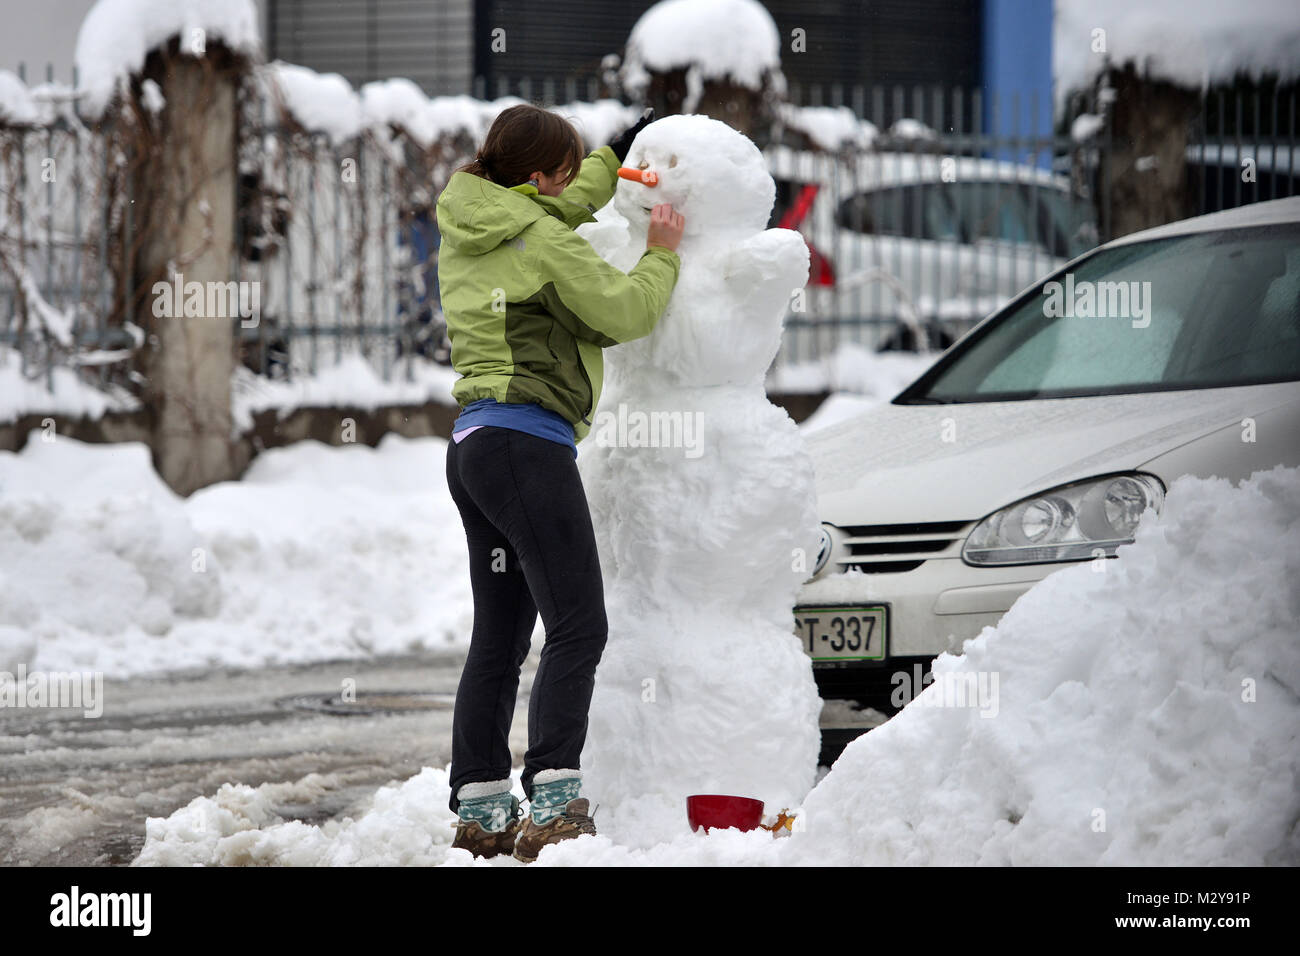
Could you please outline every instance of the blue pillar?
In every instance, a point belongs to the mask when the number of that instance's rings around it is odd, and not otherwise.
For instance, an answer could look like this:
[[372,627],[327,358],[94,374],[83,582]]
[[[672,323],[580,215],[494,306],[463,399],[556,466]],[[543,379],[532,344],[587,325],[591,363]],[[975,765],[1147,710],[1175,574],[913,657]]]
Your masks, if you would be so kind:
[[[983,124],[985,132],[1002,138],[1051,136],[1053,122],[1052,63],[1053,0],[984,0],[982,51]],[[1018,156],[1009,148],[997,150],[998,158],[1028,161],[1034,160],[1022,147]],[[1050,149],[1038,154],[1038,166],[1050,167]],[[1017,99],[1019,108],[1019,130],[1016,112]]]

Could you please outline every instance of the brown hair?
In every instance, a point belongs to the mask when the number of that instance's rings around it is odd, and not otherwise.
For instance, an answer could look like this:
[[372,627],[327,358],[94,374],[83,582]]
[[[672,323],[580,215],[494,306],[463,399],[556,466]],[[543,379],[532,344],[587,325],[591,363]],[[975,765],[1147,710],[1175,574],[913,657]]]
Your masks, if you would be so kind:
[[549,110],[529,104],[520,104],[506,109],[497,116],[474,160],[458,169],[487,179],[502,186],[511,187],[528,181],[532,172],[539,170],[550,177],[568,168],[569,176],[564,182],[565,187],[577,176],[585,151],[581,137],[569,121]]

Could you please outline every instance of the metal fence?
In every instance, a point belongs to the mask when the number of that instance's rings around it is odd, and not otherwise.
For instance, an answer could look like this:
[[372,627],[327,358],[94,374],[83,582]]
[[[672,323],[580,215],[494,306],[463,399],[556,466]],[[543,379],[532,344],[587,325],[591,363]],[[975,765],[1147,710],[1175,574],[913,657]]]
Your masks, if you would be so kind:
[[[38,124],[0,126],[0,344],[18,348],[24,369],[43,372],[49,385],[53,368],[60,362],[104,368],[122,356],[113,354],[113,346],[130,346],[130,334],[120,328],[115,336],[108,325],[114,287],[109,237],[123,212],[107,185],[112,178],[110,168],[120,157],[109,156],[105,138],[82,123],[71,106],[73,94],[51,90],[48,115]],[[53,82],[52,70],[47,70],[47,82]]]
[[[847,342],[866,348],[943,346],[1040,276],[1109,236],[1112,144],[1102,102],[1074,99],[1050,129],[1037,122],[1041,104],[1031,97],[986,102],[978,90],[792,87],[791,104],[840,111],[805,116],[805,127],[783,120],[759,137],[778,188],[771,224],[800,229],[809,243],[814,263],[806,296],[792,307],[778,365],[823,359]],[[436,291],[437,233],[431,210],[438,191],[474,144],[452,144],[434,164],[396,137],[369,132],[346,142],[280,122],[262,101],[254,101],[241,125],[237,239],[241,251],[233,279],[256,283],[261,296],[259,323],[238,329],[244,364],[261,375],[290,378],[314,372],[355,349],[387,380],[418,355],[448,361]],[[135,237],[124,157],[107,148],[103,134],[77,118],[75,76],[44,121],[0,127],[0,345],[18,349],[28,377],[49,376],[56,363],[91,367],[101,382],[130,386],[129,354],[141,341],[125,306],[142,293],[129,287]],[[1215,94],[1204,97],[1188,132],[1186,179],[1193,213],[1297,193],[1295,92],[1271,97]],[[566,84],[498,80],[488,94],[518,96],[551,106],[600,91],[595,79]],[[843,122],[851,114],[851,144],[812,149],[818,116]]]
[[[242,364],[257,373],[282,380],[313,373],[353,351],[365,356],[384,379],[391,379],[399,360],[422,355],[445,360],[436,299],[436,243],[431,208],[436,195],[427,153],[412,157],[399,137],[375,130],[341,143],[324,134],[281,123],[268,100],[254,96],[242,108],[234,231],[239,249],[230,278],[256,290],[257,320],[234,319]],[[112,134],[112,126],[87,124],[77,113],[78,83],[59,87],[47,73],[44,115],[18,123],[0,121],[0,347],[15,349],[24,376],[53,385],[54,368],[74,365],[103,385],[131,389],[136,375],[129,360],[145,334],[131,320],[151,292],[133,283],[142,236],[133,212],[131,158]]]
[[[1102,239],[1095,207],[1103,147],[1084,150],[1071,136],[1035,124],[1041,113],[1037,98],[1014,96],[986,104],[980,91],[876,89],[829,90],[828,107],[846,106],[871,124],[869,149],[813,153],[778,145],[765,150],[781,198],[791,204],[773,223],[802,230],[813,258],[806,310],[789,315],[779,363],[793,363],[825,357],[847,341],[871,349],[883,347],[932,348],[945,345],[1036,278]],[[817,106],[821,91],[812,89],[808,98]]]
[[240,170],[240,200],[237,206],[236,235],[240,250],[236,280],[253,284],[260,292],[259,321],[239,323],[239,333],[245,365],[269,377],[290,379],[338,362],[346,352],[355,351],[370,361],[385,380],[391,379],[397,359],[431,351],[429,338],[436,306],[429,283],[433,262],[418,242],[422,222],[428,221],[402,188],[405,168],[380,141],[368,136],[344,143],[333,142],[325,135],[273,124],[269,120],[248,129]]

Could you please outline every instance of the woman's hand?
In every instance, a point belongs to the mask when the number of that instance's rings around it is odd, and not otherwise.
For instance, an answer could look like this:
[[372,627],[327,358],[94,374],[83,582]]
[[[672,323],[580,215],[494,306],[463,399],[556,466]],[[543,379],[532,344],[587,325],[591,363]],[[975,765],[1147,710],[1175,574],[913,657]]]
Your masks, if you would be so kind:
[[654,246],[661,246],[675,252],[684,231],[684,216],[673,211],[671,204],[663,203],[653,207],[647,233],[647,249]]

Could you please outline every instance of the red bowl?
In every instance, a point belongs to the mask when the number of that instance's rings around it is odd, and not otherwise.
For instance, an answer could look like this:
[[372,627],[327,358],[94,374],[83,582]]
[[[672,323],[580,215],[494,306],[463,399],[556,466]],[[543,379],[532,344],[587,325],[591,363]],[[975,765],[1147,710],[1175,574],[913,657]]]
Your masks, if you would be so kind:
[[691,828],[696,831],[701,830],[736,828],[743,831],[755,830],[761,824],[764,805],[762,801],[741,796],[712,794],[698,794],[687,797],[687,815]]

